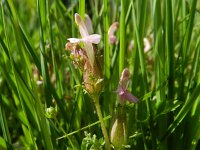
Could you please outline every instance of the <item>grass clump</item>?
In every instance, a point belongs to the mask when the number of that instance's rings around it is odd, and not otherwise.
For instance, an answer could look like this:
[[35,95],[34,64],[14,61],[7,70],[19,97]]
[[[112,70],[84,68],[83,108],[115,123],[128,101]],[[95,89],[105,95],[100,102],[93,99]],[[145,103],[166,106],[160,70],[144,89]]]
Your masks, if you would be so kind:
[[[133,1],[113,0],[94,1],[90,0],[70,1],[59,0],[55,1],[39,0],[20,1],[2,0],[0,4],[0,107],[0,149],[110,149],[126,148],[135,149],[198,149],[200,145],[200,124],[199,120],[200,110],[200,40],[199,35],[200,31],[199,20],[200,2],[196,0],[178,1],[137,0]],[[121,142],[120,147],[111,141],[111,131],[119,120],[126,134],[126,139]],[[80,26],[75,19],[75,12],[80,15],[87,27],[92,23],[92,30],[88,30],[88,35],[84,36],[79,33]],[[130,73],[127,78],[120,76],[126,67]],[[66,45],[70,41],[71,49],[66,50]],[[132,100],[137,103],[127,102]]]

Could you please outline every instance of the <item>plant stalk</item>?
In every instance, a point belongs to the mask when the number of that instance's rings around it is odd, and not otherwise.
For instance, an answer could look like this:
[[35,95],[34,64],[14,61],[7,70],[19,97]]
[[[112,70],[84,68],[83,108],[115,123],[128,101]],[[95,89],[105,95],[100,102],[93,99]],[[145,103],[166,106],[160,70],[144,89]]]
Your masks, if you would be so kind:
[[100,106],[99,101],[99,97],[94,97],[96,98],[93,98],[97,113],[99,120],[100,120],[102,132],[105,140],[106,150],[111,150],[110,145],[110,143],[108,135],[105,124],[103,118],[103,117]]

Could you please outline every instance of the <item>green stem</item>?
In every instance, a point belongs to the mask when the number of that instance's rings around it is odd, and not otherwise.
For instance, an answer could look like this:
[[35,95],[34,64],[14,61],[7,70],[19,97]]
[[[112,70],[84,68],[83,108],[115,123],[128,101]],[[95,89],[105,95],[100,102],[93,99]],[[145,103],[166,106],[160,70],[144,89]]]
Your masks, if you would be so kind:
[[110,79],[110,53],[108,39],[108,32],[107,34],[109,26],[108,19],[109,14],[108,11],[108,1],[106,0],[102,1],[104,2],[104,74],[106,78],[106,79]]
[[125,2],[127,1],[121,0],[121,9],[120,24],[120,44],[119,59],[119,73],[120,75],[123,69],[124,69],[125,55]]
[[80,0],[79,3],[79,12],[81,17],[84,18],[85,16],[85,0]]
[[110,143],[108,135],[105,124],[104,123],[104,122],[100,106],[99,101],[99,97],[96,97],[92,100],[94,100],[94,102],[98,116],[101,123],[102,132],[105,140],[106,150],[111,150],[110,145]]

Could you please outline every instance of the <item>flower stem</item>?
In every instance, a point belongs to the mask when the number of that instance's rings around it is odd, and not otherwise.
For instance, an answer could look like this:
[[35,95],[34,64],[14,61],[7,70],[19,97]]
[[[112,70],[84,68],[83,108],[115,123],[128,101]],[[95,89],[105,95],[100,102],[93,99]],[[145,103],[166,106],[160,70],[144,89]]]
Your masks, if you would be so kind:
[[96,98],[93,98],[96,109],[99,119],[101,123],[102,132],[105,140],[106,150],[111,150],[110,145],[110,143],[108,135],[104,122],[100,106],[99,101],[99,97],[94,97]]

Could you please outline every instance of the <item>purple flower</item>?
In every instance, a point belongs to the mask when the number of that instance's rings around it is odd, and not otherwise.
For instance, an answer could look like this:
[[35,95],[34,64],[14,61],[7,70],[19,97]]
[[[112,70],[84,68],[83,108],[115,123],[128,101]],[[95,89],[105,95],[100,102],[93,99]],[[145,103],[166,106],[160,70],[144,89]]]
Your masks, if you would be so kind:
[[122,73],[120,79],[117,91],[118,93],[119,99],[120,97],[120,103],[122,104],[127,100],[131,102],[136,103],[139,101],[137,97],[135,97],[132,93],[128,91],[129,77],[130,73],[129,75],[129,70],[126,68],[125,68]]

